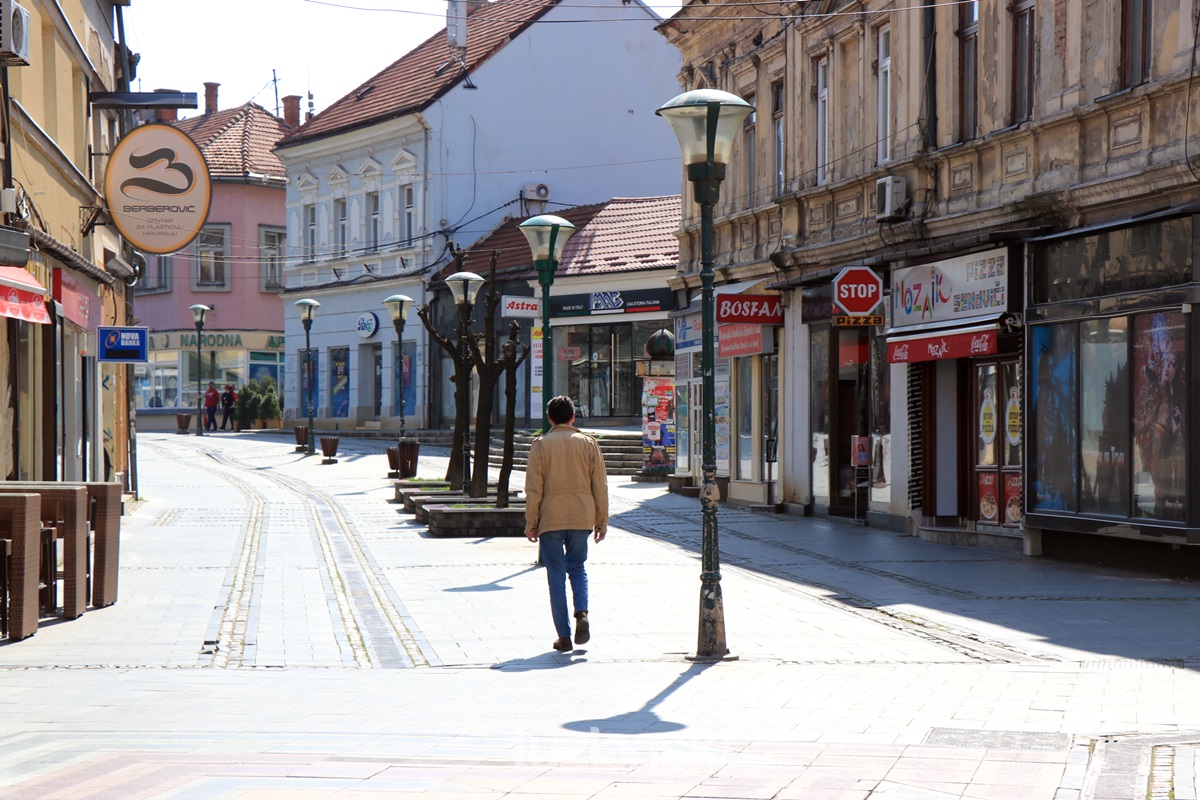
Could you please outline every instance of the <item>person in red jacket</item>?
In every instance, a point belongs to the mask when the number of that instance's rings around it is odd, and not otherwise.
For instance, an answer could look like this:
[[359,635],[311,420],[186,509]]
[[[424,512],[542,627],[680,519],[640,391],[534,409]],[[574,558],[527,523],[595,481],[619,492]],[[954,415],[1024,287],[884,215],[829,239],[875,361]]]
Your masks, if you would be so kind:
[[210,381],[207,389],[204,394],[204,406],[205,412],[204,429],[211,431],[216,430],[217,426],[216,417],[216,412],[220,402],[220,394],[216,388],[215,382]]

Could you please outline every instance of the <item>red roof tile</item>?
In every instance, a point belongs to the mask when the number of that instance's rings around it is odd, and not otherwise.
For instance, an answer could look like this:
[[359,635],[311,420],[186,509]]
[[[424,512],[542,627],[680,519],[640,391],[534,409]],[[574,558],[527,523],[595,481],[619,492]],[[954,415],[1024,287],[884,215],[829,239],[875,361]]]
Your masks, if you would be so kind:
[[[676,269],[678,262],[678,240],[676,234],[680,223],[681,203],[679,195],[660,197],[638,198],[615,198],[606,202],[553,211],[576,226],[578,230],[566,244],[557,275],[590,275],[656,269]],[[486,277],[490,269],[491,252],[498,251],[497,277],[509,280],[536,277],[528,243],[518,226],[524,219],[511,219],[469,248],[463,268]],[[455,270],[452,265],[443,268],[433,279],[442,280]]]
[[177,121],[171,124],[189,135],[201,149],[209,166],[211,176],[215,179],[243,178],[254,175],[281,181],[286,178],[286,170],[272,149],[289,128],[285,122],[254,103],[248,103],[240,107]]
[[459,62],[457,50],[450,46],[444,29],[334,103],[279,142],[279,146],[287,146],[379,122],[422,110],[450,89],[557,4],[560,0],[493,0],[469,15],[467,23],[469,33],[465,64]]

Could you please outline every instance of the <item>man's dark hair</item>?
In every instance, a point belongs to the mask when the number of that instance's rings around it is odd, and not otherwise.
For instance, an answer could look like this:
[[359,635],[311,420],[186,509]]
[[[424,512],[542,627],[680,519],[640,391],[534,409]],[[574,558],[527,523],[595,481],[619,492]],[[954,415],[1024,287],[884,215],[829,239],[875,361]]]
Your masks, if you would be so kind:
[[564,396],[556,396],[550,400],[547,406],[547,414],[552,424],[559,425],[569,423],[575,415],[574,403],[571,398]]

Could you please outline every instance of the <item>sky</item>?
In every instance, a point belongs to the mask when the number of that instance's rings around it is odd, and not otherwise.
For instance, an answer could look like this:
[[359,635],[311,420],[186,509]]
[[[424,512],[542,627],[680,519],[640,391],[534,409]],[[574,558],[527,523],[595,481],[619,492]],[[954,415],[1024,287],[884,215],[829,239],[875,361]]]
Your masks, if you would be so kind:
[[[312,93],[314,111],[319,113],[445,26],[445,0],[204,0],[136,0],[124,10],[125,33],[131,50],[141,55],[132,91],[167,89],[197,93],[199,110],[179,110],[181,119],[203,113],[205,82],[219,82],[218,107],[225,110],[253,101],[275,114],[283,111],[276,98],[300,94],[302,115],[308,110],[308,92]],[[666,17],[678,10],[679,3],[662,0],[666,5],[653,4],[660,15]]]

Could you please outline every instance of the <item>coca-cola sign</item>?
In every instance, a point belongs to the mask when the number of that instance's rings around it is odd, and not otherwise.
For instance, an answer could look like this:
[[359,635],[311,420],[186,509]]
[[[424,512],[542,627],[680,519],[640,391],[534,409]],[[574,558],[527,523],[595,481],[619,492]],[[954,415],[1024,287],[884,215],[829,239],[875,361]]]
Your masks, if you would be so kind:
[[985,330],[963,331],[894,338],[888,342],[887,358],[889,363],[911,363],[952,358],[959,358],[995,354],[997,350],[997,329],[990,328]]
[[783,325],[782,298],[777,295],[760,295],[727,294],[716,297],[716,323],[742,323],[762,325]]

